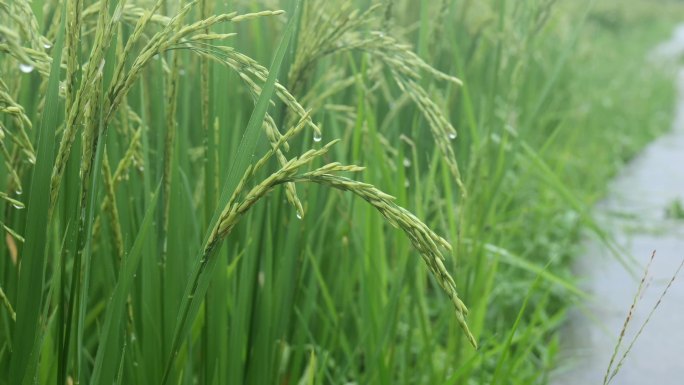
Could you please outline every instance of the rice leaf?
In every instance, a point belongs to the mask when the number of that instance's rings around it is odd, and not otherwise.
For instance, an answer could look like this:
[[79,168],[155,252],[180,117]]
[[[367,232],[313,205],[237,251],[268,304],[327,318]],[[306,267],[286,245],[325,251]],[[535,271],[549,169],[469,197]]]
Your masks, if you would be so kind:
[[49,191],[51,171],[54,163],[55,131],[60,126],[59,96],[60,66],[64,41],[64,21],[62,20],[54,48],[46,95],[46,102],[38,132],[38,141],[35,167],[31,180],[25,231],[25,242],[22,254],[16,302],[17,306],[16,312],[17,320],[13,341],[14,350],[10,366],[10,377],[17,383],[24,383],[31,380],[35,373],[28,373],[27,369],[32,355],[38,352],[37,342],[40,329],[39,318],[43,294],[46,257],[47,234],[49,222],[46,218],[50,200]]
[[127,297],[130,289],[142,255],[143,246],[147,239],[152,224],[159,195],[159,187],[155,193],[146,211],[142,224],[131,249],[123,261],[123,267],[111,298],[108,303],[99,341],[98,350],[95,360],[91,382],[95,384],[104,383],[112,383],[116,376],[121,377],[115,370],[120,366],[115,364],[119,358],[119,354],[122,348],[121,343],[122,321]]

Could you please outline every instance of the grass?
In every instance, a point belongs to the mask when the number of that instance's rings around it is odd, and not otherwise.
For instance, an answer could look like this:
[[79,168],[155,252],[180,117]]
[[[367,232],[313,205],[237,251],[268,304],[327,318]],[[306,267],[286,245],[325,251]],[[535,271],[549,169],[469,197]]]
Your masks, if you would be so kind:
[[[646,326],[666,295],[671,286],[677,278],[684,264],[684,259],[676,269],[656,301],[652,306],[645,319],[635,333],[631,341],[627,347],[623,347],[624,338],[632,322],[635,310],[643,295],[648,286],[646,282],[649,277],[649,269],[656,256],[656,252],[654,251],[645,268],[640,282],[622,327],[604,376],[603,385],[611,383],[622,367],[627,357]],[[616,361],[617,356],[621,349],[623,351],[618,360]]]
[[667,36],[684,7],[673,1],[558,2],[553,0],[423,1],[165,1],[125,0],[0,1],[0,196],[3,236],[0,251],[0,384],[58,383],[245,384],[331,383],[520,384],[544,383],[556,362],[557,333],[569,304],[582,296],[568,270],[582,228],[590,229],[610,243],[587,209],[605,190],[606,180],[647,142],[669,128],[674,91],[667,73],[646,63],[646,51]]

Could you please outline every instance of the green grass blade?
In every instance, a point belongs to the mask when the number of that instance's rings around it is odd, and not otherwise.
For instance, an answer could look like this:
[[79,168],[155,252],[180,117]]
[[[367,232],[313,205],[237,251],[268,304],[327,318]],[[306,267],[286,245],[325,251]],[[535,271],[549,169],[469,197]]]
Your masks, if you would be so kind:
[[501,354],[498,360],[491,384],[498,384],[500,380],[504,382],[505,376],[502,375],[503,366],[508,362],[512,344],[520,325],[528,305],[530,299],[537,289],[542,279],[542,275],[537,275],[537,276],[531,285],[524,299],[514,323],[511,328],[501,350]]
[[147,209],[140,229],[130,251],[124,260],[122,270],[112,296],[108,304],[94,366],[91,382],[95,384],[104,383],[108,384],[113,382],[117,374],[116,370],[119,365],[114,365],[118,359],[122,347],[119,342],[122,329],[121,324],[123,317],[128,293],[132,285],[134,276],[142,256],[143,247],[152,225],[159,194],[159,187]]
[[34,374],[26,372],[32,354],[38,351],[35,346],[39,329],[39,317],[44,284],[44,273],[46,262],[47,233],[49,222],[45,217],[48,210],[50,198],[49,193],[51,171],[54,163],[55,131],[60,124],[59,97],[60,66],[64,39],[64,19],[63,17],[54,48],[44,110],[38,134],[36,165],[32,175],[26,224],[24,249],[22,255],[22,267],[19,274],[17,297],[17,321],[13,341],[15,347],[10,366],[10,377],[17,383],[22,383]]

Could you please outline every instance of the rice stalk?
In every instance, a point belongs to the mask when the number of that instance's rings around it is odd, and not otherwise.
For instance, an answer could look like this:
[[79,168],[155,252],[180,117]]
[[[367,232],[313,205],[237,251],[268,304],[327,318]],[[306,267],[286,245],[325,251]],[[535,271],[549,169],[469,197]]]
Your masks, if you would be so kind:
[[[109,121],[111,115],[117,108],[123,97],[128,92],[146,64],[151,60],[154,55],[160,54],[178,45],[186,36],[210,27],[216,24],[226,22],[237,22],[265,16],[272,16],[279,15],[283,11],[264,11],[239,15],[235,13],[217,15],[180,27],[176,33],[176,28],[181,25],[183,19],[197,1],[193,1],[188,4],[159,32],[154,35],[137,56],[127,74],[123,75],[123,63],[129,53],[132,43],[140,37],[141,32],[149,17],[143,18],[127,43],[123,56],[115,73],[115,77],[108,93],[105,122]],[[220,35],[215,35],[210,38],[224,38]]]
[[4,142],[6,129],[4,129],[4,125],[0,124],[0,152],[3,158],[3,162],[9,173],[9,188],[19,192],[23,192],[22,183],[20,178],[15,166],[11,160],[14,159],[9,152]]
[[[0,78],[0,114],[8,114],[12,119],[16,128],[16,132],[8,131],[4,125],[0,126],[0,142],[4,142],[5,137],[9,137],[22,151],[29,163],[35,163],[35,151],[32,145],[27,132],[31,130],[32,124],[25,112],[24,108],[14,100],[10,93],[8,85]],[[21,190],[20,182],[17,178],[18,190]],[[5,154],[5,160],[8,161],[9,157]],[[5,149],[3,153],[8,153]],[[12,166],[9,170],[13,170]]]
[[[125,23],[134,24],[138,22],[145,15],[151,11],[147,8],[126,2],[120,14],[120,20]],[[82,15],[84,23],[90,23],[93,18],[98,15],[100,6],[99,1],[95,1],[86,7],[83,11]],[[172,18],[168,16],[152,12],[148,21],[162,26],[168,25]]]
[[[116,204],[110,204],[110,202],[115,202],[116,197],[115,190],[115,178],[113,178],[110,167],[108,157],[105,156],[103,162],[103,178],[105,186],[106,194],[107,199],[102,202],[100,206],[100,211],[108,213],[110,220],[110,225],[114,239],[114,243],[117,259],[121,261],[125,253],[124,249],[123,236],[121,228],[121,223],[118,210]],[[93,233],[97,235],[99,228],[99,215],[93,227]]]
[[289,182],[310,182],[329,186],[340,190],[349,191],[365,200],[375,208],[395,227],[405,232],[415,249],[419,251],[424,261],[442,288],[450,298],[455,308],[457,320],[472,346],[477,347],[475,339],[468,328],[466,318],[468,310],[458,296],[455,282],[444,265],[445,259],[438,247],[451,250],[449,243],[431,230],[411,213],[392,202],[393,198],[371,185],[329,174],[335,172],[354,172],[364,169],[357,166],[346,166],[339,163],[331,163],[306,173],[297,174],[300,168],[325,154],[337,141],[330,142],[318,150],[309,150],[297,158],[291,159],[277,171],[273,173],[244,194],[244,198],[239,198],[249,181],[266,163],[277,152],[277,148],[302,130],[308,118],[304,117],[298,124],[284,134],[275,146],[252,166],[248,168],[225,206],[204,250],[202,260],[210,259],[214,251],[238,223],[241,217],[259,200],[265,196],[277,186]]
[[[104,172],[106,184],[110,179],[111,182],[111,190],[116,191],[117,186],[122,180],[127,178],[128,171],[135,161],[136,157],[140,150],[140,143],[143,130],[143,122],[132,110],[128,109],[129,116],[138,124],[138,128],[132,135],[129,142],[126,151],[120,160],[113,174],[111,174],[105,170]],[[113,217],[115,208],[113,202],[115,202],[114,197],[107,194],[103,199],[100,206],[100,212],[108,213]],[[98,234],[101,226],[99,215],[95,220],[93,228],[94,234]],[[127,121],[127,118],[123,118],[122,121]],[[105,158],[105,162],[109,162]]]
[[[218,170],[219,164],[217,147],[218,129],[217,124],[212,124],[210,117],[210,96],[209,92],[210,78],[210,72],[209,59],[203,56],[199,57],[200,65],[200,94],[202,95],[201,106],[201,119],[202,129],[204,133],[203,142],[204,159],[205,197],[206,201],[205,210],[206,217],[210,217],[214,208],[216,197],[219,191],[219,185]],[[203,20],[209,17],[211,4],[206,0],[200,0],[200,15]],[[211,36],[209,27],[205,27],[202,31],[203,36]]]
[[12,198],[7,194],[1,191],[0,192],[0,198],[6,201],[11,204],[14,208],[18,209],[22,209],[24,208],[24,204],[20,201]]
[[296,58],[289,75],[290,87],[295,95],[299,95],[306,99],[307,95],[300,95],[301,91],[308,83],[314,66],[318,61],[327,56],[340,54],[349,51],[362,51],[389,69],[393,79],[402,92],[411,98],[427,121],[434,140],[443,155],[448,167],[464,197],[468,195],[463,182],[451,141],[456,138],[457,132],[442,110],[419,82],[422,78],[421,72],[427,73],[437,80],[458,86],[462,85],[462,80],[437,70],[428,64],[412,51],[410,46],[402,43],[383,30],[373,30],[378,24],[375,12],[381,8],[378,3],[362,13],[353,8],[350,2],[346,2],[341,6],[334,4],[341,9],[334,12],[311,2],[304,10],[304,27],[298,43]]
[[163,203],[162,220],[162,255],[161,260],[162,266],[165,266],[167,250],[170,212],[172,175],[173,175],[172,168],[174,165],[176,132],[177,128],[177,121],[176,117],[179,82],[179,52],[171,52],[172,57],[171,72],[167,78],[167,82],[166,123],[166,132],[164,146],[164,166],[162,178],[162,199]]
[[646,318],[635,334],[630,343],[624,351],[619,360],[615,364],[615,360],[621,346],[628,327],[631,321],[638,301],[641,297],[645,289],[644,285],[651,265],[655,257],[655,252],[654,250],[645,269],[629,310],[617,341],[603,380],[603,385],[607,385],[611,383],[614,378],[619,372],[637,340],[638,340],[646,326],[650,321],[652,317],[681,271],[684,266],[684,258],[680,263],[648,314]]
[[[80,69],[80,64],[78,58],[81,34],[82,10],[82,0],[68,0],[66,10],[66,72],[64,92],[65,92],[65,106],[71,106],[74,104],[75,92],[78,88],[77,86],[78,82],[77,76]],[[102,12],[102,7],[100,6],[97,11]],[[71,134],[65,133],[67,139]]]
[[1,286],[0,287],[0,299],[2,299],[2,301],[12,320],[16,322],[16,313],[13,308],[10,302]]
[[288,182],[312,182],[351,192],[365,200],[375,208],[387,219],[389,223],[405,232],[415,249],[419,251],[424,261],[442,288],[450,298],[455,308],[457,319],[472,346],[477,346],[474,336],[470,333],[465,318],[468,312],[466,307],[457,295],[455,282],[448,272],[444,264],[444,257],[439,250],[439,246],[450,251],[451,247],[447,241],[437,235],[411,213],[392,202],[393,198],[371,185],[329,174],[333,172],[351,172],[363,170],[357,166],[347,166],[336,163],[327,164],[313,171],[297,175],[300,168],[326,153],[338,141],[334,141],[327,144],[320,149],[307,151],[298,158],[293,158],[280,169],[266,178],[246,193],[243,199],[237,198],[244,189],[247,182],[271,155],[267,154],[245,173],[228,204],[224,209],[204,252],[204,258],[209,258],[217,246],[232,230],[237,224],[242,216],[259,200],[279,185]]
[[22,243],[25,243],[25,239],[19,234],[11,228],[1,221],[0,222],[0,227],[1,227],[12,237],[18,241]]
[[11,9],[4,1],[0,1],[0,10],[3,10],[7,15],[11,19],[15,22],[18,29],[26,39],[29,44],[29,47],[34,50],[43,51],[50,48],[50,43],[46,38],[41,35],[37,20],[32,10],[28,1],[24,0],[16,0],[11,2],[12,6]]
[[44,49],[34,49],[23,45],[21,38],[17,32],[3,25],[0,25],[0,51],[11,55],[18,63],[17,68],[25,73],[29,73],[35,70],[45,78],[49,76],[51,58],[46,54]]
[[[160,31],[153,35],[134,60],[129,70],[124,75],[124,66],[135,44],[142,35],[153,14],[163,4],[160,0],[139,19],[120,56],[104,104],[105,113],[103,123],[107,127],[113,115],[143,69],[153,57],[173,48],[190,34],[206,29],[218,23],[229,22],[239,22],[265,16],[279,15],[283,11],[265,11],[240,15],[236,13],[217,15],[183,26],[182,21],[197,1],[193,1],[184,6]],[[82,107],[92,96],[92,82],[104,63],[102,58],[112,37],[113,25],[120,22],[125,2],[119,2],[110,21],[104,22],[104,14],[108,12],[100,12],[101,20],[98,27],[90,58],[84,69],[81,84],[67,113],[66,129],[61,142],[51,184],[51,198],[54,206],[64,170],[77,129]],[[198,34],[194,40],[209,40],[225,38],[225,35]],[[102,1],[101,6],[107,6],[109,1]]]
[[[78,40],[70,40],[70,44],[67,48],[67,72],[66,97],[67,101],[65,127],[59,147],[52,174],[50,191],[51,203],[48,213],[48,219],[54,210],[61,181],[73,143],[80,126],[79,121],[83,118],[83,110],[88,111],[91,100],[97,97],[98,91],[96,87],[103,74],[104,64],[104,55],[111,41],[117,14],[126,1],[118,2],[114,17],[109,18],[109,0],[105,0],[100,3],[100,10],[97,31],[90,53],[89,60],[83,67],[80,84],[73,97],[70,90],[75,87],[75,79],[78,65],[76,57],[68,57],[76,55]],[[78,36],[80,29],[80,21],[78,4],[81,0],[70,0],[67,4],[67,24],[71,23],[68,34]],[[92,152],[93,148],[87,148],[86,151]],[[89,167],[83,162],[82,167]]]

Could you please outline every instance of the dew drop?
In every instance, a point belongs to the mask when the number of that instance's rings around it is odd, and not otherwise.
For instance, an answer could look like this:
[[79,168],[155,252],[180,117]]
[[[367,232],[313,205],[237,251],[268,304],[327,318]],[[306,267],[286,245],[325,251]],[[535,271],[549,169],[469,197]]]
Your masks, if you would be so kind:
[[296,216],[297,218],[301,220],[302,219],[302,215],[298,212],[297,211]]
[[98,75],[102,75],[105,64],[105,59],[102,59],[99,65],[98,70]]
[[405,188],[409,188],[410,187],[410,183],[409,180],[405,180],[404,185]]
[[15,194],[17,195],[21,195],[23,194],[23,190],[21,189],[17,189],[16,191],[15,189]]
[[44,43],[43,46],[45,49],[49,49],[53,46],[52,45],[48,43]]
[[404,167],[410,167],[412,163],[411,163],[410,159],[406,158],[404,158],[403,163]]
[[12,205],[15,209],[19,210],[24,209],[24,206],[16,203],[13,203]]
[[313,138],[314,141],[316,142],[320,142],[322,139],[322,134],[318,131],[314,131]]
[[24,73],[30,73],[34,70],[34,66],[29,64],[21,63],[20,62],[19,67],[20,71]]
[[160,56],[159,58],[159,54],[155,54],[153,57],[154,60],[159,60]]
[[448,134],[448,138],[451,140],[452,140],[456,139],[457,135],[456,133],[452,132]]

